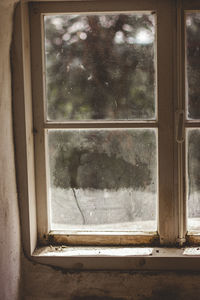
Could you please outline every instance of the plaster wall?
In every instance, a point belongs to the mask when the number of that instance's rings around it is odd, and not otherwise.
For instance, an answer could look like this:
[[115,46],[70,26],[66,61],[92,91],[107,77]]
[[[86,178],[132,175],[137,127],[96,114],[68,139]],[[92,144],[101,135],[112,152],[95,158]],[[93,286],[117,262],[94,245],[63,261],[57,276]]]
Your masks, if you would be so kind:
[[24,289],[24,299],[27,300],[108,300],[187,300],[200,300],[200,273],[162,272],[90,272],[68,272],[65,270],[54,269],[50,267],[31,263],[27,260],[23,260],[23,267],[25,271],[25,275],[23,283]]
[[33,263],[23,256],[22,259],[22,285],[23,295],[19,295],[20,271],[20,245],[19,222],[15,177],[14,154],[12,126],[11,87],[11,82],[9,56],[9,52],[12,30],[12,18],[14,1],[8,0],[0,0],[0,95],[0,120],[1,124],[0,133],[0,169],[1,173],[0,188],[0,226],[1,230],[0,253],[0,299],[5,300],[16,300],[20,299],[31,300],[125,300],[186,300],[184,299],[196,300],[200,299],[200,273],[158,272],[70,272],[63,269],[56,269],[51,267]]
[[116,272],[112,271],[96,272],[70,272],[64,269],[56,268],[33,263],[24,257],[22,266],[23,270],[23,299],[28,300],[114,300],[184,300],[188,299],[193,300],[200,299],[200,273],[160,272]]
[[1,0],[0,3],[0,230],[0,300],[15,300],[19,299],[20,267],[20,232],[18,206],[16,187],[13,138],[12,121],[12,100],[11,83],[10,60],[10,53],[9,53],[12,34],[12,18],[14,6],[14,0]]

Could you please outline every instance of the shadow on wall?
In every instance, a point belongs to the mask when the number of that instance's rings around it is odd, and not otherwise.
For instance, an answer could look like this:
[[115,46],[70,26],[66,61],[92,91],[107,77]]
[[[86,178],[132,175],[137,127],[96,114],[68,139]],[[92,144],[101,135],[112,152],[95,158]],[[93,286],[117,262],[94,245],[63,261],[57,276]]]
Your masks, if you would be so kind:
[[100,296],[76,296],[71,299],[73,300],[126,300],[129,298],[120,298],[116,297],[118,298],[114,297],[115,298],[111,297],[103,296],[104,297]]
[[[139,295],[125,297],[120,297],[100,296],[86,296],[88,295],[80,296],[73,296],[71,300],[134,300],[136,296],[137,299],[146,300],[179,300],[183,299],[183,294],[181,297],[181,294],[180,287],[174,286],[173,287],[169,286],[171,287],[159,288],[157,289],[152,291],[152,294],[149,296]],[[195,298],[190,299],[191,300]]]
[[140,299],[142,300],[179,300],[183,299],[183,294],[181,298],[180,289],[180,287],[174,286],[173,287],[169,286],[171,287],[159,288],[157,289],[152,291],[152,295],[150,297],[146,297]]

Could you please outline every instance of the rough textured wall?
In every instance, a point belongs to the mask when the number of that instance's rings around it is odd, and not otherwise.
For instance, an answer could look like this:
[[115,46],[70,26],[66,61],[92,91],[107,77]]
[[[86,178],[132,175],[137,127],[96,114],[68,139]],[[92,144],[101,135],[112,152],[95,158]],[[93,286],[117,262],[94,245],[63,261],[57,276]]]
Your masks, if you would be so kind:
[[23,296],[19,297],[20,263],[20,245],[19,222],[17,199],[15,180],[14,155],[12,128],[11,93],[11,83],[9,53],[12,29],[12,17],[14,1],[8,0],[0,0],[0,105],[0,120],[1,124],[0,135],[0,172],[1,176],[0,181],[0,226],[1,230],[0,239],[0,300],[15,300],[19,299],[32,300],[118,300],[124,299],[141,300],[194,300],[199,299],[200,291],[200,274],[196,273],[177,273],[173,272],[143,273],[107,272],[90,272],[72,273],[53,269],[49,267],[29,262],[26,258],[23,258]]
[[23,257],[23,296],[19,297],[20,251],[20,243],[17,199],[15,181],[12,128],[11,107],[11,85],[10,74],[9,53],[10,41],[11,39],[13,2],[8,0],[0,0],[0,50],[1,54],[0,59],[0,115],[1,125],[0,136],[1,140],[0,149],[0,169],[1,173],[0,188],[0,225],[1,229],[0,256],[0,299],[5,300],[15,300],[19,299],[32,300],[123,300],[136,300],[194,300],[199,299],[200,291],[200,273],[156,272],[158,273],[102,272],[88,272],[72,273],[33,263]]
[[0,300],[15,300],[19,299],[20,262],[20,245],[19,222],[18,206],[17,199],[15,173],[14,154],[12,120],[11,76],[10,67],[10,46],[12,35],[12,17],[14,5],[14,0],[1,0],[0,3],[0,142],[0,212],[0,227],[1,231],[0,236]]
[[26,260],[24,260],[24,268],[26,271],[23,285],[24,287],[24,295],[23,299],[28,300],[113,300],[195,300],[200,299],[200,273],[156,272],[131,272],[86,272],[72,273],[53,269],[49,267],[36,264],[33,264]]

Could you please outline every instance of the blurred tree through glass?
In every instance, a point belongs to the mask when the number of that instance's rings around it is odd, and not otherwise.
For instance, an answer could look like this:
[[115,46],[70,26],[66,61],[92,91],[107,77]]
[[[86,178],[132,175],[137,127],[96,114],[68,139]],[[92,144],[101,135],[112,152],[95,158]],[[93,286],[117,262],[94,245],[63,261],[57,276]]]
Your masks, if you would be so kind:
[[200,78],[200,12],[187,12],[185,20],[186,34],[186,105],[187,119],[192,120],[194,123],[192,129],[186,129],[187,137],[187,141],[186,145],[187,149],[187,196],[188,218],[188,231],[200,232],[200,171],[199,173],[200,161],[200,130],[194,126],[196,126],[194,120],[200,120],[200,84],[199,86]]
[[86,15],[82,14],[76,15],[68,14],[44,16],[45,32],[46,90],[47,120],[52,121],[83,120],[99,120],[103,119],[110,120],[156,120],[155,44],[155,15],[152,13],[133,13],[129,14],[90,14]]
[[85,225],[93,225],[96,231],[99,225],[105,224],[110,225],[111,230],[119,230],[119,225],[126,230],[131,230],[156,231],[157,193],[157,129],[78,129],[72,130],[60,129],[58,130],[48,130],[48,134],[50,177],[50,186],[52,217],[52,222],[53,226],[58,226],[62,229],[63,224],[67,225],[71,228],[76,225]]
[[156,15],[152,12],[137,12],[131,13],[109,14],[105,13],[48,15],[44,16],[45,46],[46,98],[47,121],[61,123],[60,129],[47,129],[46,134],[48,143],[49,187],[51,214],[51,229],[89,230],[134,231],[156,231],[157,225],[157,128],[122,128],[76,129],[62,128],[62,122],[76,121],[101,123],[106,120],[111,121],[123,120],[128,122],[132,120],[146,122],[157,119],[155,50],[156,42]]
[[186,116],[190,119],[200,119],[200,84],[199,86],[200,78],[200,13],[198,12],[186,13],[186,42],[187,64],[187,72],[186,89],[187,109],[188,115]]

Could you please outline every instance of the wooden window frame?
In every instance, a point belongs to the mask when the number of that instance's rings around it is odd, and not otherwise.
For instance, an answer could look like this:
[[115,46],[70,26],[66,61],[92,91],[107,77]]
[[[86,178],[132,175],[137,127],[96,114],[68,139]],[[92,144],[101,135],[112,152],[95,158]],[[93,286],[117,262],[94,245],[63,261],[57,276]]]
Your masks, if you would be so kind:
[[[110,245],[109,244],[121,244],[145,244],[158,242],[158,235],[156,232],[152,233],[116,232],[118,233],[95,233],[71,234],[67,232],[50,232],[49,228],[47,212],[49,211],[47,199],[45,163],[45,140],[44,133],[45,129],[66,128],[152,128],[158,128],[158,144],[159,154],[158,163],[161,170],[165,169],[165,174],[159,170],[159,209],[160,214],[158,218],[159,220],[158,230],[161,243],[169,243],[175,240],[174,232],[172,207],[173,189],[173,121],[172,98],[172,81],[170,75],[173,69],[172,62],[172,38],[171,34],[173,22],[169,22],[172,18],[171,9],[169,2],[162,3],[162,9],[160,6],[160,2],[143,0],[138,2],[134,1],[118,2],[114,1],[72,2],[44,3],[33,4],[30,6],[32,62],[33,108],[34,121],[35,141],[36,179],[36,189],[38,225],[39,239],[41,244],[45,242],[44,236],[53,243],[57,243],[96,244]],[[159,119],[156,121],[145,121],[141,122],[137,121],[88,122],[68,122],[63,123],[53,122],[45,122],[44,117],[45,113],[44,108],[44,60],[43,56],[44,50],[43,24],[42,19],[43,15],[51,13],[57,14],[67,12],[67,13],[88,12],[113,12],[114,8],[114,12],[147,11],[158,11],[158,17],[157,37],[158,41],[157,54],[157,58],[158,64],[157,69],[158,87],[157,91],[158,97],[158,113]],[[170,124],[170,126],[165,126],[165,124]]]
[[[62,265],[63,261],[61,258],[42,258],[33,253],[38,246],[52,245],[51,243],[73,245],[96,245],[103,246],[107,245],[126,246],[140,245],[159,246],[173,246],[182,245],[186,241],[190,244],[200,244],[200,235],[187,234],[186,225],[186,216],[187,212],[186,205],[185,180],[185,143],[176,143],[177,127],[177,112],[184,111],[185,79],[185,56],[184,10],[200,10],[200,4],[198,0],[177,0],[175,8],[174,0],[113,1],[102,1],[96,0],[86,1],[43,1],[37,0],[30,4],[28,0],[23,0],[15,11],[15,26],[13,38],[13,49],[12,53],[14,98],[13,105],[16,154],[16,165],[21,217],[23,246],[28,256],[36,257],[35,261],[49,263],[56,265]],[[117,234],[96,235],[92,234],[75,235],[49,233],[46,218],[44,223],[42,220],[47,209],[45,201],[40,200],[41,194],[45,196],[44,189],[41,193],[37,185],[45,187],[45,180],[44,167],[40,169],[40,147],[34,145],[41,144],[44,150],[44,138],[42,134],[44,124],[32,106],[32,100],[41,105],[43,97],[43,77],[42,64],[31,57],[31,50],[37,58],[37,54],[41,58],[41,48],[35,44],[36,38],[34,31],[32,31],[32,47],[30,40],[30,25],[37,21],[36,27],[41,25],[40,13],[44,13],[48,2],[48,12],[63,12],[68,7],[79,9],[83,11],[96,11],[97,6],[99,10],[113,11],[158,11],[158,29],[157,36],[159,45],[157,51],[158,99],[162,99],[158,103],[159,122],[150,122],[149,128],[159,127],[159,136],[158,140],[160,152],[159,157],[159,199],[158,234],[124,234],[124,232]],[[168,269],[167,265],[169,262],[169,268],[173,269],[170,257],[174,258],[175,254],[171,255],[167,252],[157,257],[149,257],[144,261],[149,261],[144,268],[151,269]],[[194,264],[189,263],[181,256],[179,269],[190,268],[194,269],[200,267],[200,259],[196,259]],[[134,258],[133,262],[126,260],[125,269],[134,268],[144,269],[139,258]],[[142,128],[146,126],[146,122],[130,122],[128,126],[132,128]],[[184,128],[194,126],[193,122],[184,121]],[[93,261],[86,260],[87,269],[93,268]],[[115,259],[110,262],[113,269],[118,268],[124,259],[119,260],[119,265],[113,266]],[[127,123],[117,122],[117,126],[127,127]],[[112,122],[105,122],[105,126],[115,127]],[[77,259],[73,264],[66,263],[67,267],[75,266]],[[74,128],[80,127],[80,123],[73,123]],[[34,73],[39,70],[39,75],[35,78]],[[35,168],[35,158],[39,162]],[[168,258],[167,264],[163,258]],[[194,125],[199,127],[200,123]],[[52,128],[48,123],[47,127]],[[160,257],[163,263],[159,262]],[[165,36],[161,33],[165,32]]]

